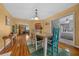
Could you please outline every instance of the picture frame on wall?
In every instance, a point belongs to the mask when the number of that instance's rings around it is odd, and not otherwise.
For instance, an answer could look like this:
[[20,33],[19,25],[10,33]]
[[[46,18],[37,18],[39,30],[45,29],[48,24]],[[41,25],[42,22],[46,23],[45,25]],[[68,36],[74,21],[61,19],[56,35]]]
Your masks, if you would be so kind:
[[5,17],[5,25],[10,25],[10,18],[6,16]]
[[35,29],[37,30],[41,29],[41,23],[35,23]]

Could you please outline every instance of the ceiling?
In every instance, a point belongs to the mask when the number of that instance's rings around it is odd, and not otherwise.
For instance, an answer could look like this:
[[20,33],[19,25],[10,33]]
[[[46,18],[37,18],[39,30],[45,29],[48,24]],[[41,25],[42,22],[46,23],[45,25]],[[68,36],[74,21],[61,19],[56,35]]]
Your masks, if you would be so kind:
[[35,15],[34,11],[35,12],[34,10],[37,8],[38,10],[38,17],[39,15],[40,19],[44,19],[48,17],[49,16],[53,15],[66,9],[76,4],[70,3],[5,3],[3,4],[7,10],[11,13],[13,17],[15,17],[23,19],[32,19]]

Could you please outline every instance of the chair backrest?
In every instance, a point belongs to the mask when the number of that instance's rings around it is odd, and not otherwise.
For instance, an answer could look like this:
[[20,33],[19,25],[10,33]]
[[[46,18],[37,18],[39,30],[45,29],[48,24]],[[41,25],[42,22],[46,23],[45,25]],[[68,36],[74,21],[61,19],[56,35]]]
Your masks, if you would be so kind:
[[59,37],[59,28],[53,28],[53,31],[52,34],[53,32],[52,41],[58,41]]
[[52,43],[52,45],[53,55],[58,55],[58,47],[59,35],[59,28],[55,28],[54,26],[53,30]]

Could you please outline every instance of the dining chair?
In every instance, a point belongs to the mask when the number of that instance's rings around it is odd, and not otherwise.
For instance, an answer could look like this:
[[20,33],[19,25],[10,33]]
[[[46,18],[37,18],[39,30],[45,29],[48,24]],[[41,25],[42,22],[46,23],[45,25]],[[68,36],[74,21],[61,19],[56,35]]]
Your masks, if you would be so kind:
[[39,36],[40,35],[35,35],[35,40],[36,50],[42,47],[42,45],[43,37]]
[[53,56],[57,56],[58,54],[58,46],[59,34],[59,28],[55,28],[54,26],[52,33],[53,33],[53,35],[50,39],[50,42],[48,42],[48,51],[47,49],[48,52],[47,53],[52,56],[53,54]]
[[59,28],[53,28],[53,34],[52,39],[52,43],[53,55],[58,55],[58,47],[59,35]]

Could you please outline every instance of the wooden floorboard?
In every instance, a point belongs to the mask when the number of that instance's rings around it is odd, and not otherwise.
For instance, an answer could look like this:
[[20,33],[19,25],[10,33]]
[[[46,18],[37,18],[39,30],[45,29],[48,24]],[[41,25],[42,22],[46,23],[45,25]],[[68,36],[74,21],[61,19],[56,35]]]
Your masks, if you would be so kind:
[[65,44],[60,42],[59,45],[60,48],[67,49],[69,50],[71,55],[74,56],[79,56],[79,48],[74,47],[70,45]]
[[24,39],[24,36],[19,36],[21,37],[17,40],[16,41],[12,50],[10,51],[12,51],[11,56],[30,56],[31,55],[29,51],[28,46],[26,44],[26,39]]

